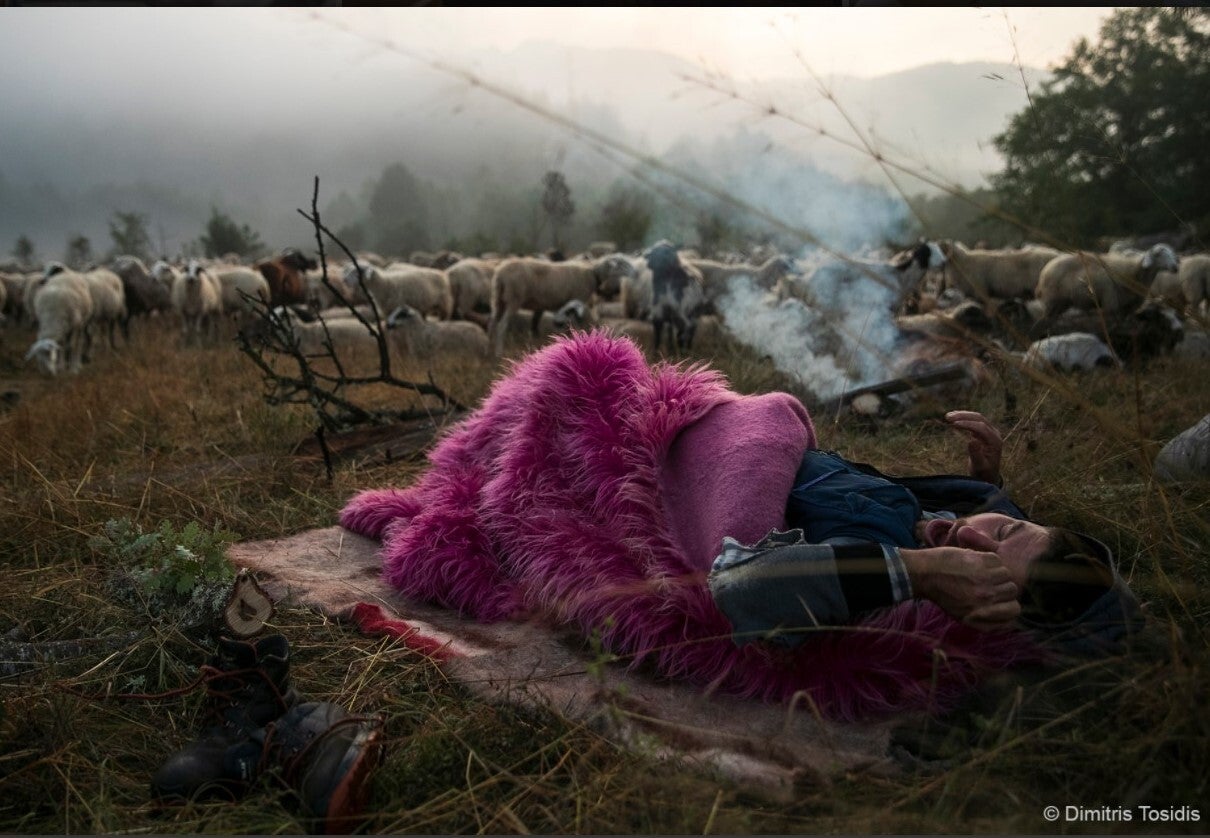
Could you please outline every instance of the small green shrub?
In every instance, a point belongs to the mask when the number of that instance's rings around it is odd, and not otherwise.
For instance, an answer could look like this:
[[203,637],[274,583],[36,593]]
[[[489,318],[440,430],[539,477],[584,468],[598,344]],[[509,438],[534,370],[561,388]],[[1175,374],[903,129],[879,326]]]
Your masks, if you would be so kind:
[[89,546],[114,565],[109,588],[118,599],[135,607],[143,607],[151,617],[172,619],[182,630],[194,632],[211,628],[228,599],[235,572],[225,555],[225,548],[239,537],[217,525],[209,532],[194,520],[178,531],[169,520],[162,522],[158,529],[148,532],[128,518],[106,521],[103,534],[90,540]]

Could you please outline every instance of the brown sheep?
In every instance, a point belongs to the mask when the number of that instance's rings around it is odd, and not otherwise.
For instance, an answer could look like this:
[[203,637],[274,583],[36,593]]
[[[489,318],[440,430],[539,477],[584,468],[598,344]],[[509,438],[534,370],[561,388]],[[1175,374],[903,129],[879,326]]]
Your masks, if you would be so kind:
[[268,283],[270,291],[270,301],[273,306],[306,303],[308,291],[305,272],[317,268],[319,263],[293,248],[286,248],[279,256],[258,262],[255,266]]

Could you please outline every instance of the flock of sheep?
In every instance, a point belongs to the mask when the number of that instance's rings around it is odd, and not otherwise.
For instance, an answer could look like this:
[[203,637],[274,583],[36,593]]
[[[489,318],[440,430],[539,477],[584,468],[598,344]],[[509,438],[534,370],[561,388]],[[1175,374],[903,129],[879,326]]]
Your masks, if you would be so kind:
[[884,260],[833,255],[807,260],[771,253],[750,261],[738,256],[712,261],[662,240],[639,254],[621,254],[604,242],[573,258],[557,261],[547,256],[462,258],[456,254],[415,254],[407,261],[390,262],[367,252],[354,263],[330,265],[326,283],[317,262],[293,248],[248,267],[233,259],[146,264],[134,257],[120,257],[107,266],[78,273],[55,261],[33,274],[0,273],[0,301],[8,318],[36,322],[38,332],[26,355],[46,372],[78,371],[88,356],[94,330],[102,330],[113,347],[117,327],[128,335],[130,319],[157,313],[179,321],[183,344],[213,342],[223,319],[255,335],[266,309],[307,354],[374,342],[353,307],[366,319],[375,312],[401,353],[415,357],[458,352],[484,358],[502,355],[507,334],[524,330],[538,337],[571,327],[601,326],[660,352],[668,328],[668,348],[688,352],[699,329],[728,329],[727,295],[743,282],[763,295],[762,305],[840,312],[862,286],[875,288],[880,317],[894,318],[895,339],[904,346],[921,341],[978,337],[1019,353],[1027,362],[1070,367],[1120,363],[1120,357],[1169,350],[1205,353],[1204,325],[1210,292],[1210,255],[1178,255],[1164,243],[1141,252],[1072,253],[1036,246],[1005,250],[970,249],[953,242],[924,242]]

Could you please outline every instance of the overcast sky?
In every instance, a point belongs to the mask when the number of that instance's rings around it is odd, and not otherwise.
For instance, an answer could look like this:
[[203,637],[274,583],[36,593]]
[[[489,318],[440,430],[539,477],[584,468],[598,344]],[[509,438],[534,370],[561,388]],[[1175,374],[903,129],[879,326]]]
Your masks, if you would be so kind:
[[[760,78],[801,75],[797,49],[817,73],[872,77],[938,61],[1014,61],[1014,44],[1023,65],[1046,68],[1062,58],[1081,35],[1094,39],[1110,8],[765,8],[448,8],[444,7],[276,9],[264,8],[0,8],[0,63],[10,47],[66,34],[66,28],[83,37],[110,30],[116,22],[154,51],[155,45],[182,39],[205,42],[222,54],[224,27],[264,31],[312,29],[316,48],[346,40],[335,27],[315,26],[315,17],[333,21],[370,37],[387,39],[446,58],[485,48],[509,49],[531,40],[553,41],[577,46],[650,48],[668,52],[738,77]],[[76,54],[43,54],[51,61],[82,61],[103,52],[104,42],[92,41],[92,50]]]
[[508,9],[419,7],[402,9],[322,9],[317,14],[339,20],[354,28],[439,53],[470,48],[511,48],[529,40],[550,40],[581,46],[653,48],[700,62],[732,75],[759,78],[800,75],[802,69],[794,53],[798,49],[816,72],[872,77],[938,61],[1014,61],[1014,40],[1023,65],[1044,68],[1063,58],[1078,37],[1094,38],[1111,8],[796,8],[774,7],[714,8],[598,8]]

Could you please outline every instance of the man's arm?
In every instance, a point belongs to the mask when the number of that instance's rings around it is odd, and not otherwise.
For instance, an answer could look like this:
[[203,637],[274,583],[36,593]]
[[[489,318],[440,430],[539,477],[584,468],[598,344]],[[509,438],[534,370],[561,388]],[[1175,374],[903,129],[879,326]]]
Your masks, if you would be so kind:
[[751,548],[725,538],[723,552],[715,561],[707,582],[715,602],[732,623],[734,640],[740,644],[763,638],[788,646],[797,645],[812,629],[847,624],[866,613],[915,597],[932,599],[951,615],[983,630],[1009,624],[1019,611],[1014,584],[1002,585],[1007,571],[995,556],[955,547],[907,549],[871,542],[806,544],[799,529],[783,533],[773,533]]

